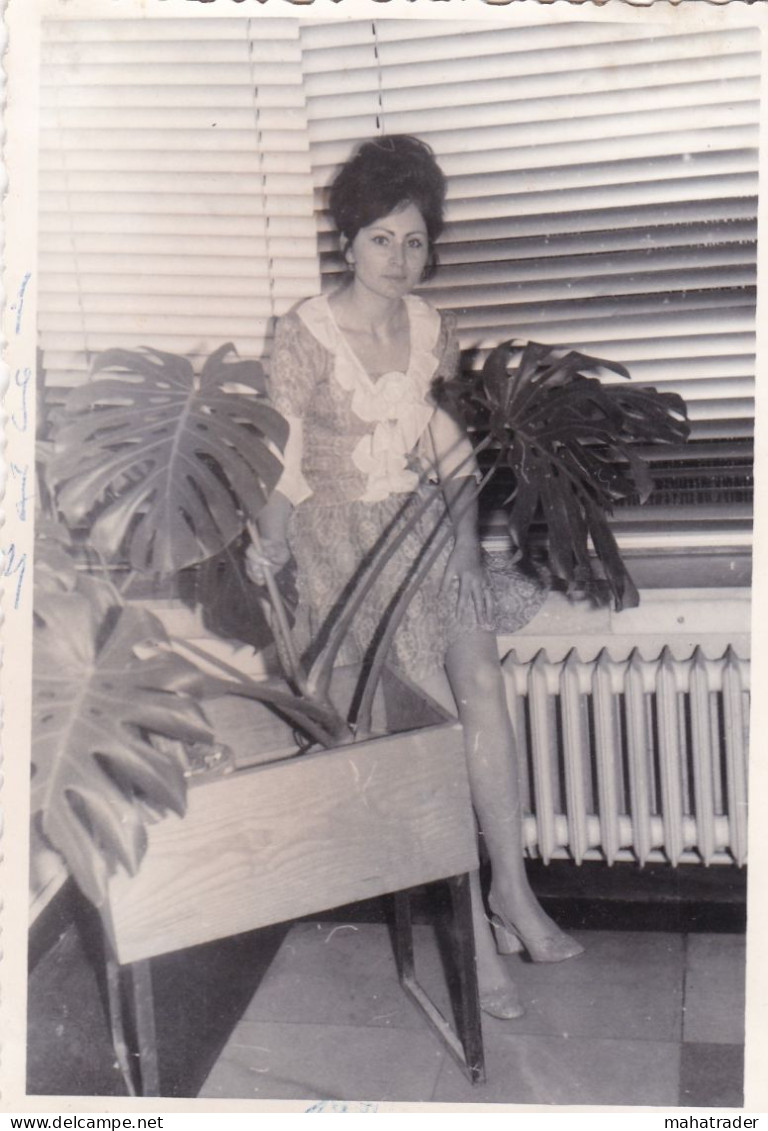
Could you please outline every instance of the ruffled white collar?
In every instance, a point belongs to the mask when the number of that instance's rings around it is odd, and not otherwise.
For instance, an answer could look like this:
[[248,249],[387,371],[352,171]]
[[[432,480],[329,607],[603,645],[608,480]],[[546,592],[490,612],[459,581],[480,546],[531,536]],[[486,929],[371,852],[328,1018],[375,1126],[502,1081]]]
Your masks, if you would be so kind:
[[368,374],[335,320],[327,297],[319,296],[302,304],[297,312],[311,333],[333,355],[335,381],[352,396],[351,409],[360,420],[374,425],[373,431],[362,438],[352,453],[353,462],[368,478],[364,501],[376,501],[391,494],[415,490],[419,476],[407,466],[408,458],[426,429],[434,412],[429,390],[438,363],[435,351],[440,331],[440,316],[430,305],[416,296],[405,296],[410,332],[410,355],[407,371],[389,371],[374,380]]

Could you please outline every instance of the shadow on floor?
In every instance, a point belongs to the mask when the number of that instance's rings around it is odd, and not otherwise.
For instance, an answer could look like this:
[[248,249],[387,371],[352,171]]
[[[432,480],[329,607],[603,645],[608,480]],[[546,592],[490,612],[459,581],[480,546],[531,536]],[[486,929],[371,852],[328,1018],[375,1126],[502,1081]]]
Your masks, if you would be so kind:
[[[101,944],[98,927],[89,908],[79,900],[76,920],[63,927],[56,942],[39,957],[29,978],[27,1092],[34,1095],[124,1096],[128,1092],[113,1053],[104,1004]],[[156,1009],[161,1095],[194,1098],[268,969],[289,928],[284,924],[200,946],[152,960],[152,977]]]

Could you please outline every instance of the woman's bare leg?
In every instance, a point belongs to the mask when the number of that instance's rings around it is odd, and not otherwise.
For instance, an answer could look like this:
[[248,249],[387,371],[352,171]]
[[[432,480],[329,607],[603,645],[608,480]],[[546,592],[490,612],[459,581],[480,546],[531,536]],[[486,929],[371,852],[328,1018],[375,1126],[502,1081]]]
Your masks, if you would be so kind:
[[[472,800],[485,841],[492,867],[492,891],[497,909],[517,930],[534,957],[549,950],[549,961],[558,950],[561,957],[568,957],[571,941],[564,936],[541,907],[529,885],[523,861],[523,817],[514,734],[509,715],[503,677],[499,663],[496,640],[492,633],[477,631],[468,634],[451,646],[446,657],[446,670],[464,732]],[[575,944],[570,953],[579,953]]]
[[[499,956],[484,905],[481,888],[479,870],[470,874],[470,889],[473,927],[477,958],[478,980],[481,994],[492,994],[496,991],[510,988],[511,982],[508,971],[503,959]],[[419,685],[447,710],[453,712],[458,710],[447,674],[441,671],[419,681]]]

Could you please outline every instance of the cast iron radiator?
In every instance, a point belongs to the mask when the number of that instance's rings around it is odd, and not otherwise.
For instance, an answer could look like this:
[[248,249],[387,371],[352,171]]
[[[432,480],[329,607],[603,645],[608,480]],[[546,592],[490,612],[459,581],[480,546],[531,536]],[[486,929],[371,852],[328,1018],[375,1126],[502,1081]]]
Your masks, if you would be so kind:
[[566,857],[583,860],[689,863],[745,863],[747,847],[748,662],[729,647],[715,659],[696,647],[687,659],[675,658],[667,646],[653,659],[634,648],[621,659],[604,648],[595,659],[583,661],[575,648],[561,661],[550,661],[544,650],[522,663],[513,649],[502,661],[518,746],[525,812],[525,835],[527,850],[545,861]]

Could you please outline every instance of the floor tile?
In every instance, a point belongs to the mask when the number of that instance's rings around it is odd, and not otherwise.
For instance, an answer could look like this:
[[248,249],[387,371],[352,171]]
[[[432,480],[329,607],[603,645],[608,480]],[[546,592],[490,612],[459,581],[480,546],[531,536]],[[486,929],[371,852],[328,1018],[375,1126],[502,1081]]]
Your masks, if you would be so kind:
[[742,1046],[736,1045],[702,1043],[683,1045],[681,1058],[679,1106],[701,1107],[740,1108],[743,1104],[744,1055]]
[[744,1040],[745,992],[745,941],[743,936],[727,935],[691,935],[688,939],[684,1005],[683,1040],[690,1043],[742,1044]]
[[[426,1023],[400,987],[389,932],[385,925],[317,923],[298,923],[291,929],[263,982],[244,1015],[245,1019],[257,1022],[270,1021],[416,1029],[426,1029]],[[418,973],[428,990],[443,999],[438,1003],[443,1008],[445,978],[434,932],[431,927],[414,928],[414,945]]]
[[578,982],[607,981],[636,985],[639,979],[647,976],[654,984],[678,985],[682,978],[685,956],[684,939],[683,935],[661,932],[575,931],[571,934],[585,947],[584,955],[556,964],[534,964],[524,956],[513,956],[521,976],[528,982],[542,982],[548,984],[574,984]]
[[737,991],[721,990],[702,974],[689,974],[686,980],[685,999],[683,1019],[683,1040],[687,1043],[706,1043],[743,1044],[745,1031],[745,1001],[743,988]]
[[430,1032],[328,1025],[261,1023],[243,1021],[239,1024],[200,1093],[201,1098],[316,1099],[355,1099],[379,1101],[428,1101],[433,1093],[444,1055],[442,1049]]
[[512,1023],[487,1018],[487,1028],[508,1027],[514,1023],[514,1032],[529,1035],[548,1035],[572,1038],[611,1038],[633,1040],[679,1041],[681,1037],[682,978],[676,985],[657,983],[648,978],[639,979],[633,984],[603,980],[551,984],[541,981],[527,982],[523,970],[516,978],[522,1002],[526,1010],[526,1016]]
[[486,1084],[471,1086],[453,1062],[446,1058],[433,1095],[433,1102],[454,1103],[464,1102],[575,1105],[596,1106],[600,1104],[673,1106],[677,1104],[680,1045],[670,1042],[634,1041],[503,1035],[497,1033],[486,1041]]
[[732,969],[736,963],[745,961],[746,947],[746,937],[741,934],[719,933],[701,933],[687,935],[686,965],[689,969],[722,970]]

